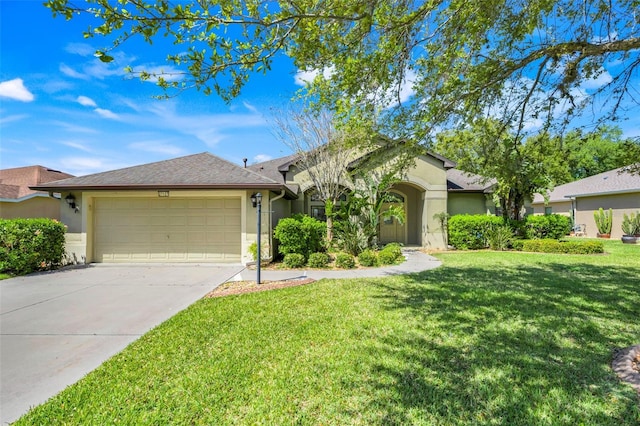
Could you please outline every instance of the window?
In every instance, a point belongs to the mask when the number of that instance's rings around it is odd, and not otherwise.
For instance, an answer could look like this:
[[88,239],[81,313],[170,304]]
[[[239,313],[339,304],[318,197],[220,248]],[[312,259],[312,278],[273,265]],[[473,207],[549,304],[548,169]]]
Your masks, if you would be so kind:
[[311,208],[311,212],[310,216],[318,220],[322,221],[326,221],[325,207],[319,206],[312,206]]
[[552,207],[550,206],[546,206],[544,212],[545,215],[551,215],[552,213]]
[[[315,190],[307,194],[309,202],[308,208],[309,216],[322,221],[326,221],[325,203],[321,199],[321,198]],[[342,203],[347,201],[347,194],[342,194],[336,203],[336,207]]]

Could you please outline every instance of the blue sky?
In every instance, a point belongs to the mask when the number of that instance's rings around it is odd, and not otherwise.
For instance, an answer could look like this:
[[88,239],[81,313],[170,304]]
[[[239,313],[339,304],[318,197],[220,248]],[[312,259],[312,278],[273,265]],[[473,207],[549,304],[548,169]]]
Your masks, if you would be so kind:
[[115,61],[105,65],[93,56],[95,50],[109,46],[108,41],[100,38],[84,39],[82,34],[90,23],[90,17],[77,17],[70,21],[60,17],[54,18],[41,1],[0,1],[0,168],[11,168],[38,164],[76,175],[82,175],[207,151],[238,164],[247,157],[249,164],[289,154],[290,150],[273,136],[268,117],[272,107],[282,108],[300,86],[296,84],[296,70],[287,57],[280,58],[266,77],[255,73],[239,98],[228,105],[215,95],[207,96],[195,90],[189,90],[169,100],[157,100],[152,97],[163,92],[155,84],[128,77],[123,70],[127,65],[149,68],[166,67],[162,42],[154,42],[153,46],[140,42],[126,43],[113,54]]
[[[152,46],[138,40],[130,40],[111,54],[116,60],[106,65],[94,57],[94,51],[111,46],[108,40],[100,37],[85,39],[82,34],[93,20],[90,16],[79,16],[67,22],[63,17],[54,18],[40,0],[0,0],[0,169],[38,164],[76,175],[83,175],[207,151],[240,165],[245,157],[250,164],[290,154],[289,148],[273,136],[270,117],[273,108],[282,109],[300,87],[300,76],[289,58],[278,57],[268,75],[254,74],[240,96],[228,105],[215,95],[207,96],[195,90],[189,90],[169,100],[159,100],[152,97],[163,93],[155,84],[128,77],[124,70],[128,66],[138,69],[171,71],[171,67],[164,60],[167,52],[172,50],[167,40],[156,38]],[[618,123],[626,137],[640,137],[640,127],[634,117],[638,104],[630,104],[626,120]],[[609,73],[605,72],[596,79],[584,83],[584,92],[591,91],[611,80]],[[582,119],[584,125],[595,122],[593,115],[586,111]],[[401,93],[404,102],[414,93],[406,86]],[[629,86],[637,88],[637,78]],[[606,99],[598,99],[596,104],[601,104]],[[540,124],[532,122],[532,129]]]

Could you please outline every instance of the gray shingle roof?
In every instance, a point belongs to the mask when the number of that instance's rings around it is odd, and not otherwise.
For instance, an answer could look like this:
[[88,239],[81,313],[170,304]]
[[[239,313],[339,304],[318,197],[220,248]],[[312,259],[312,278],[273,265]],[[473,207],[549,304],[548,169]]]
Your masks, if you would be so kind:
[[209,188],[213,189],[234,188],[256,188],[277,189],[282,188],[283,184],[253,171],[222,159],[208,152],[106,172],[52,182],[45,185],[39,185],[36,189],[47,190],[86,189],[110,189],[114,188],[125,189],[176,188]]
[[[562,185],[556,187],[549,195],[549,202],[566,201],[571,197],[584,197],[610,194],[636,192],[640,192],[640,175],[622,172],[623,168],[619,168],[613,170]],[[532,204],[543,203],[544,199],[542,195],[536,194]]]
[[486,178],[476,174],[468,173],[458,169],[452,168],[446,171],[447,179],[447,190],[453,192],[483,192],[488,193],[492,191],[492,187],[496,184],[495,179],[486,180]]

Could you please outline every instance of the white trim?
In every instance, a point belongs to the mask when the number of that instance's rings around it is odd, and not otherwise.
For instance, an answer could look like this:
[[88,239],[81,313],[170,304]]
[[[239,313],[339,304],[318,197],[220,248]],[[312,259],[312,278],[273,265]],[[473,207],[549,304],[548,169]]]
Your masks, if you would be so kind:
[[57,197],[53,197],[46,193],[35,193],[19,198],[15,199],[11,198],[0,198],[0,202],[18,203],[21,202],[26,201],[33,198],[51,198],[56,200],[60,200],[61,199]]
[[636,188],[634,189],[628,189],[615,191],[611,191],[591,193],[577,194],[573,194],[565,195],[564,198],[569,198],[569,199],[573,198],[584,197],[591,197],[607,195],[614,195],[632,193],[640,193],[640,188]]

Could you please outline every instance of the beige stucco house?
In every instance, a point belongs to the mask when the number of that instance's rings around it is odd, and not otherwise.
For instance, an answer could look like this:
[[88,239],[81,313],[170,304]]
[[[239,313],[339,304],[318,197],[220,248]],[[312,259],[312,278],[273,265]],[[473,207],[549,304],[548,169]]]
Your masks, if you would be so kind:
[[623,167],[559,186],[550,192],[547,202],[541,194],[536,194],[533,201],[534,214],[562,214],[572,217],[574,224],[581,227],[581,234],[590,237],[596,237],[597,231],[593,215],[594,211],[600,208],[613,210],[612,238],[620,238],[622,234],[621,225],[624,214],[640,211],[640,175],[625,172]]
[[[38,185],[33,189],[61,194],[62,199],[73,196],[76,210],[62,204],[60,218],[68,227],[67,250],[71,258],[78,262],[203,262],[246,263],[250,261],[249,246],[256,240],[257,214],[250,197],[259,191],[262,195],[261,239],[273,248],[272,232],[279,219],[299,212],[322,218],[324,205],[314,197],[314,187],[296,165],[296,156],[289,156],[249,166],[229,162],[209,153],[202,153],[184,157]],[[435,214],[448,211],[448,171],[455,165],[437,154],[425,153],[418,156],[392,189],[397,203],[404,208],[406,216],[404,223],[388,220],[381,224],[380,234],[382,242],[395,242],[432,248],[444,248],[444,238]],[[485,211],[485,199],[470,191],[474,211]]]
[[38,165],[30,166],[0,170],[0,218],[6,219],[21,218],[45,218],[60,219],[60,205],[61,201],[59,197],[50,197],[47,192],[33,190],[29,187],[49,182],[73,177],[72,175]]

